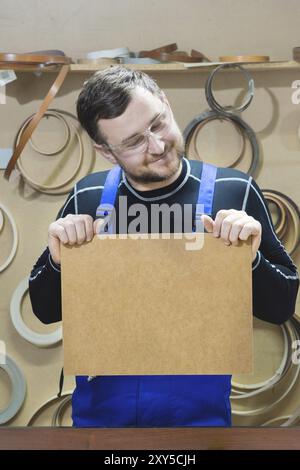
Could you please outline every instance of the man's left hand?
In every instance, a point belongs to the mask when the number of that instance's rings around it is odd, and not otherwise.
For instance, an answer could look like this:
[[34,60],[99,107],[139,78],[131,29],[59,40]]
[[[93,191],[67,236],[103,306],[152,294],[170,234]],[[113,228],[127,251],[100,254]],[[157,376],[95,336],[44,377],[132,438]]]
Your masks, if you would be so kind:
[[220,237],[226,245],[232,244],[236,246],[238,244],[238,240],[246,240],[252,235],[252,261],[254,261],[261,242],[262,228],[260,222],[250,216],[249,217],[245,211],[240,211],[233,209],[229,210],[221,210],[216,214],[215,221],[207,215],[202,215],[201,219],[207,232],[211,233],[216,237]]

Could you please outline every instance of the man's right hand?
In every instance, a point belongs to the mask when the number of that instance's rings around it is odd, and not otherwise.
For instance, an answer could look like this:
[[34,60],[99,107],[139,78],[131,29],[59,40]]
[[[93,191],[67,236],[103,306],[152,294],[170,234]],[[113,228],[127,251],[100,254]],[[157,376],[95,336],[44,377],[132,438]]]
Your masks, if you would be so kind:
[[68,245],[80,245],[86,242],[92,241],[95,233],[96,233],[96,223],[90,215],[84,214],[77,215],[69,214],[66,217],[58,219],[54,222],[50,224],[48,232],[48,245],[51,256],[54,262],[58,264],[61,264],[60,243]]

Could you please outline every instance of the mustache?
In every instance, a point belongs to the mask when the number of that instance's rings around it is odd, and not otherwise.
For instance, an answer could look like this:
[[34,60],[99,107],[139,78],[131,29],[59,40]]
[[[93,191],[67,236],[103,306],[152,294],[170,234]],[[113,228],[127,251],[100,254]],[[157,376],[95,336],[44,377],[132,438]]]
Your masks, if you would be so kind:
[[166,142],[165,140],[166,147],[163,153],[159,154],[151,154],[150,153],[151,157],[157,157],[153,159],[153,158],[150,161],[146,162],[150,164],[164,157],[168,153],[174,149],[175,149],[178,158],[180,159],[183,154],[185,150],[185,144],[184,139],[182,133],[180,133],[180,137],[177,139],[171,142]]
[[168,146],[164,151],[163,153],[159,154],[152,154],[150,155],[157,158],[152,159],[149,163],[155,162],[156,161],[162,158],[171,150],[175,146]]

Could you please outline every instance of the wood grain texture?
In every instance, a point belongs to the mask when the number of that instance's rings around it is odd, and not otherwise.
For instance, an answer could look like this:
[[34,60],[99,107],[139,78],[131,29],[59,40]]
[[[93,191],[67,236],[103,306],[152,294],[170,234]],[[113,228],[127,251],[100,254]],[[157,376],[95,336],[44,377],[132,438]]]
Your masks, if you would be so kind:
[[127,428],[87,429],[80,429],[18,428],[1,428],[0,433],[0,449],[15,450],[13,449],[24,450],[30,449],[37,450],[122,450],[129,449],[133,450],[150,449],[165,450],[169,449],[178,450],[251,450],[300,450],[300,429],[275,428],[271,429],[247,428],[160,428],[137,428],[131,429]]

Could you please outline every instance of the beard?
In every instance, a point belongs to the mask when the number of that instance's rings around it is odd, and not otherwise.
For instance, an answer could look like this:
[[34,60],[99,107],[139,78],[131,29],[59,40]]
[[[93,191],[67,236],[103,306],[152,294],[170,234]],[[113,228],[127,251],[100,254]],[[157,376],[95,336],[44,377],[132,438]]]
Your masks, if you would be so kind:
[[[162,182],[166,181],[174,176],[180,167],[181,161],[183,159],[184,149],[183,139],[181,135],[181,139],[179,139],[175,142],[171,143],[166,143],[166,147],[163,154],[159,155],[147,154],[147,158],[146,162],[139,172],[135,173],[125,168],[119,163],[126,175],[128,175],[131,179],[137,183],[145,183],[143,184],[151,183]],[[172,158],[168,161],[158,169],[152,169],[151,164],[163,157],[164,158]],[[171,157],[168,156],[171,152],[175,155]],[[151,156],[151,159],[148,157]]]

